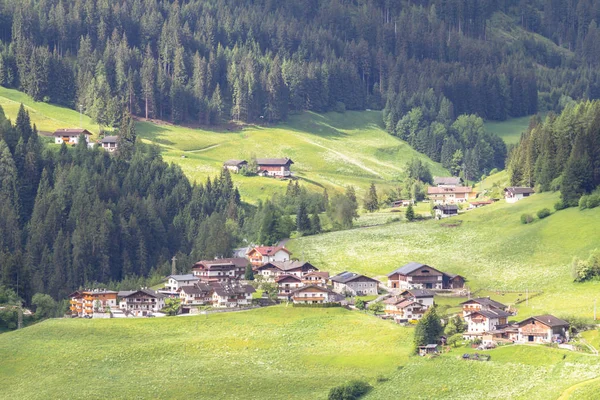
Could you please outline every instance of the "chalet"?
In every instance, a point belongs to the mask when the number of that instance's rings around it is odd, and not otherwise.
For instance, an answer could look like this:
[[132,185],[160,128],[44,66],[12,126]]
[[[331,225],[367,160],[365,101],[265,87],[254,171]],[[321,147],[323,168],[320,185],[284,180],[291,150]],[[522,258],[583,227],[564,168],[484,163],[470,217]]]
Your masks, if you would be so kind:
[[412,200],[397,200],[399,201],[395,201],[390,205],[394,208],[403,207],[407,207],[410,205],[414,205],[414,201]]
[[467,324],[467,331],[463,337],[474,339],[472,338],[482,337],[484,333],[494,331],[498,326],[507,326],[507,318],[511,315],[504,311],[496,309],[481,309],[483,310],[476,311],[469,314],[465,317],[465,321]]
[[503,326],[502,325],[498,325],[492,330],[483,334],[482,337],[482,344],[485,345],[492,344],[496,344],[500,342],[507,343],[513,343],[518,341],[518,324],[508,324]]
[[403,298],[417,303],[422,305],[426,308],[431,308],[434,304],[434,293],[428,290],[422,289],[411,289],[403,292],[399,295]]
[[316,271],[312,271],[302,276],[302,282],[305,286],[314,285],[326,287],[329,280],[329,272]]
[[248,163],[246,160],[228,160],[224,162],[223,168],[235,173],[239,173],[242,168],[247,167]]
[[267,158],[257,159],[258,171],[259,175],[264,176],[277,177],[281,178],[284,177],[288,177],[292,175],[290,169],[291,165],[295,163],[291,159],[287,158],[277,158],[273,159]]
[[72,129],[59,129],[55,131],[53,135],[55,139],[55,144],[60,144],[64,143],[70,145],[74,145],[78,144],[80,135],[84,135],[84,136],[89,147],[93,147],[93,143],[90,143],[90,138],[92,135],[92,133],[85,129],[76,128]]
[[436,344],[428,344],[424,346],[419,346],[418,349],[419,356],[425,356],[435,354],[439,353],[438,352],[438,345]]
[[333,284],[333,288],[334,292],[342,294],[355,296],[356,295],[361,296],[378,295],[378,289],[379,281],[369,277],[355,273],[345,271],[331,278],[330,279]]
[[291,297],[292,301],[296,304],[318,304],[329,303],[338,301],[338,296],[333,292],[327,288],[319,286],[314,285],[310,285],[299,288],[293,291]]
[[435,213],[435,218],[438,219],[448,218],[453,216],[457,216],[458,214],[458,206],[454,205],[437,205],[433,207],[433,209]]
[[461,178],[457,177],[434,177],[434,183],[433,181],[434,186],[441,187],[454,187],[461,186]]
[[250,249],[246,255],[246,257],[251,263],[253,267],[258,267],[263,265],[269,262],[275,262],[273,261],[281,262],[290,260],[290,257],[292,253],[283,246],[258,246]]
[[465,278],[461,276],[456,274],[448,273],[444,272],[443,275],[443,288],[446,289],[460,289],[464,288],[465,280]]
[[541,315],[528,318],[518,323],[518,342],[541,343],[549,343],[565,341],[569,339],[569,324],[568,322],[551,315]]
[[420,320],[428,307],[420,303],[400,296],[394,296],[387,299],[383,302],[385,306],[384,310],[385,314],[394,318],[398,322],[406,322]]
[[165,289],[173,293],[177,292],[181,286],[188,286],[192,285],[196,283],[201,279],[193,274],[186,274],[184,275],[171,275],[167,277],[167,282],[165,286]]
[[438,205],[446,204],[450,204],[465,203],[471,198],[475,197],[475,193],[474,193],[472,188],[468,187],[460,186],[454,187],[428,187],[427,195],[429,199]]
[[108,308],[117,307],[117,292],[103,289],[95,289],[93,290],[77,291],[69,295],[70,299],[70,307],[71,315],[75,316],[76,315],[82,317],[87,315],[92,316],[96,312],[103,312]]
[[387,275],[389,283],[393,289],[432,289],[439,290],[443,289],[443,273],[427,265],[415,262],[411,262],[396,270]]
[[222,282],[230,280],[238,280],[243,278],[247,264],[249,264],[247,259],[238,257],[234,258],[229,258],[198,261],[192,268],[193,275],[205,282]]
[[104,138],[100,140],[101,147],[105,150],[109,152],[115,152],[117,148],[117,144],[118,138],[117,136],[105,136]]
[[462,303],[461,304],[463,312],[463,318],[474,312],[485,310],[491,310],[508,311],[509,307],[503,304],[491,299],[488,297],[484,297],[480,298],[476,298],[470,299]]
[[209,284],[212,290],[212,303],[213,307],[224,308],[232,308],[244,306],[248,306],[252,304],[252,295],[256,290],[250,285],[242,285],[238,283],[213,282]]
[[318,271],[318,269],[308,262],[295,260],[293,261],[288,260],[279,262],[275,261],[269,262],[261,266],[254,269],[255,273],[260,275],[267,280],[272,280],[281,275],[294,275],[301,278],[308,273]]
[[514,203],[535,193],[534,189],[527,187],[508,187],[504,189],[505,197],[507,203]]
[[202,282],[197,282],[196,284],[187,286],[181,286],[179,289],[179,296],[181,300],[181,304],[184,306],[189,305],[201,305],[212,304],[212,289],[209,284]]
[[121,300],[118,306],[127,314],[135,316],[148,316],[161,310],[166,305],[164,300],[166,296],[151,289],[139,289],[141,290],[119,292],[118,295]]
[[295,275],[289,275],[281,275],[276,278],[275,282],[278,286],[278,298],[284,300],[289,300],[292,292],[304,286],[301,278]]

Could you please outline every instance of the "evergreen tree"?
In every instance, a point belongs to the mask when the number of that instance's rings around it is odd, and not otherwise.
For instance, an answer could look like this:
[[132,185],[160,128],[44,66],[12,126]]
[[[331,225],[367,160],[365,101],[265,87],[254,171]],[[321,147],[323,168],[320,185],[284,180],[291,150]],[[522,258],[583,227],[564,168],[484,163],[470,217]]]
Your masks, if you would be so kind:
[[364,209],[369,212],[373,212],[378,210],[379,208],[379,203],[376,188],[374,183],[371,183],[368,194],[365,198],[364,203]]
[[310,222],[311,232],[313,234],[317,234],[321,233],[322,229],[320,218],[318,213],[314,213],[311,218]]
[[120,125],[118,138],[117,143],[117,153],[119,157],[124,160],[130,160],[134,153],[135,149],[136,137],[135,123],[129,114],[125,113],[122,119],[121,125]]
[[306,207],[304,203],[300,203],[297,210],[296,219],[296,229],[298,232],[305,233],[310,232],[311,228],[311,223]]
[[405,216],[408,221],[411,222],[415,219],[415,213],[412,204],[409,204],[406,210]]
[[443,332],[443,328],[435,306],[428,309],[418,323],[415,330],[414,342],[415,346],[415,353],[417,350],[418,346],[423,346],[429,344],[437,344],[438,341]]

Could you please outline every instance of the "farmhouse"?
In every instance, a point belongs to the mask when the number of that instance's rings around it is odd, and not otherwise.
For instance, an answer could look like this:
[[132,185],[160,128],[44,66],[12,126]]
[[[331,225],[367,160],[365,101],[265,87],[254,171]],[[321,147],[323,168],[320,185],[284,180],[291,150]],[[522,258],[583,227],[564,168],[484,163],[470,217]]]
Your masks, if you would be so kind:
[[429,199],[433,201],[436,204],[448,204],[465,203],[471,198],[476,195],[470,187],[457,186],[455,187],[428,187],[428,192],[427,192]]
[[277,261],[269,262],[259,267],[255,268],[255,273],[262,275],[267,280],[272,280],[281,275],[294,275],[301,278],[308,273],[318,271],[318,269],[308,262],[295,260],[290,262],[289,260],[280,262]]
[[181,305],[203,305],[212,303],[212,293],[213,291],[209,284],[202,282],[197,282],[196,284],[187,286],[181,286],[179,290],[179,296],[181,300]]
[[100,140],[100,143],[103,149],[109,152],[115,152],[117,148],[117,144],[118,138],[117,136],[105,136],[104,138]]
[[291,298],[295,304],[318,304],[329,303],[338,301],[338,296],[330,290],[326,288],[319,286],[314,285],[310,285],[299,288],[292,292]]
[[270,262],[281,262],[290,260],[290,257],[292,253],[283,246],[258,246],[250,249],[246,255],[246,257],[251,263],[253,267],[258,267]]
[[568,340],[569,336],[569,323],[554,316],[550,315],[541,315],[528,318],[518,323],[518,341],[522,342],[539,343],[550,343]]
[[248,163],[246,160],[228,160],[224,162],[223,168],[235,173],[239,173],[242,168],[247,167]]
[[238,283],[222,283],[214,282],[210,284],[212,291],[212,303],[213,307],[226,308],[232,308],[251,305],[252,299],[252,294],[256,290],[250,285],[242,285]]
[[167,277],[167,282],[165,286],[165,289],[173,293],[177,292],[181,286],[188,286],[192,285],[196,283],[201,279],[193,274],[186,274],[184,275],[171,275]]
[[433,181],[434,186],[441,187],[452,187],[461,186],[461,178],[457,177],[434,177],[434,183]]
[[437,219],[441,219],[450,217],[458,215],[458,206],[454,205],[437,205],[433,207],[433,209],[435,213],[435,218]]
[[384,311],[386,315],[393,317],[398,322],[406,322],[421,319],[427,308],[426,306],[417,302],[401,297],[394,296],[384,300],[385,307]]
[[415,262],[411,262],[399,268],[387,275],[389,283],[393,289],[443,289],[443,273],[427,265]]
[[76,315],[82,317],[87,315],[92,316],[94,312],[103,312],[106,308],[117,307],[117,292],[103,289],[93,289],[95,290],[77,291],[69,295],[70,299],[70,307],[71,315]]
[[166,296],[162,294],[158,293],[151,289],[146,288],[134,291],[129,291],[119,292],[118,295],[121,300],[119,303],[119,307],[127,314],[137,316],[147,316],[159,311],[165,306],[164,300]]
[[378,289],[379,281],[369,277],[351,272],[343,272],[330,279],[333,284],[333,289],[336,293],[363,296],[374,295],[378,295]]
[[488,297],[483,297],[481,298],[474,298],[466,301],[461,304],[463,311],[463,317],[465,317],[472,313],[483,310],[489,310],[508,311],[509,307],[503,304],[491,299]]
[[314,271],[306,274],[302,277],[302,283],[307,286],[310,285],[316,285],[326,287],[329,280],[329,272]]
[[295,163],[291,159],[287,158],[263,158],[256,160],[258,165],[258,174],[262,176],[266,176],[277,177],[281,178],[284,177],[288,177],[292,175],[290,169],[291,165]]
[[278,286],[278,298],[285,300],[289,300],[292,292],[304,286],[301,278],[295,275],[279,275],[275,280]]
[[508,187],[504,189],[505,197],[507,203],[514,203],[535,193],[534,189],[527,187]]
[[238,280],[242,278],[245,272],[245,269],[248,264],[248,260],[244,258],[235,257],[237,258],[229,258],[198,261],[192,268],[193,275],[205,282],[222,282],[230,280]]
[[407,207],[412,204],[413,205],[414,205],[414,201],[412,200],[397,200],[399,201],[395,201],[390,205],[394,208],[401,207]]
[[507,324],[507,319],[510,314],[504,311],[496,309],[488,309],[486,310],[481,310],[470,313],[465,317],[465,321],[467,324],[467,331],[464,336],[467,338],[481,337],[485,333],[495,330],[499,326],[503,326]]
[[461,275],[443,272],[443,288],[446,289],[460,289],[464,288],[465,280]]
[[90,143],[90,138],[92,135],[92,133],[85,129],[75,128],[69,129],[59,129],[55,131],[53,135],[55,139],[55,144],[60,144],[64,143],[70,145],[74,145],[78,144],[80,135],[84,135],[88,147],[93,147],[93,143]]
[[434,293],[428,290],[420,289],[411,289],[403,292],[399,295],[403,298],[417,303],[422,305],[426,308],[432,307],[434,304]]

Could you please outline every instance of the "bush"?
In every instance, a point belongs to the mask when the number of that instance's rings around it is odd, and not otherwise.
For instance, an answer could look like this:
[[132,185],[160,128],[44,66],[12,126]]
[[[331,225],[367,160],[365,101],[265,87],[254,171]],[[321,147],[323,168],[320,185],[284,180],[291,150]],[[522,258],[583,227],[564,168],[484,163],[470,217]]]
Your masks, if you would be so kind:
[[543,219],[551,215],[551,211],[547,208],[546,208],[539,210],[537,213],[537,215],[539,219]]
[[561,200],[560,200],[554,204],[554,207],[556,211],[559,211],[564,209],[567,208],[563,201]]
[[600,194],[592,194],[588,196],[587,203],[587,207],[588,209],[592,209],[598,207],[600,204]]
[[586,194],[579,199],[579,209],[582,210],[586,209],[587,207],[587,203],[588,197]]
[[328,396],[328,400],[356,400],[368,393],[373,387],[366,382],[357,380],[353,380],[346,384],[335,387],[331,389]]
[[345,113],[346,109],[345,103],[337,101],[334,107],[334,111],[338,113]]
[[532,215],[530,214],[522,214],[521,217],[521,223],[524,224],[528,224],[532,223],[534,219]]

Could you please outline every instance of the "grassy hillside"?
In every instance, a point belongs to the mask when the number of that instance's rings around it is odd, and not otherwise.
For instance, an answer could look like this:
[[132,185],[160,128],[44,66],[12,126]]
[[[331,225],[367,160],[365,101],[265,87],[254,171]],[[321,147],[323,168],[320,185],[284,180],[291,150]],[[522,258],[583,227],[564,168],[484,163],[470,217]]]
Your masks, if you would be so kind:
[[[529,301],[529,306],[519,305],[519,317],[527,314],[549,312],[561,315],[575,314],[591,318],[593,310],[593,301],[600,289],[600,282],[572,283],[570,262],[574,256],[587,257],[590,251],[600,247],[600,209],[579,211],[575,208],[560,211],[543,220],[537,220],[529,225],[522,225],[519,218],[522,213],[534,213],[545,207],[552,208],[559,194],[545,193],[509,205],[503,201],[469,212],[450,220],[409,223],[399,222],[377,227],[361,228],[292,240],[288,245],[296,254],[304,254],[313,263],[323,269],[335,272],[350,270],[382,277],[389,272],[410,261],[424,262],[444,271],[458,273],[468,278],[471,289],[536,290],[544,290],[544,294]],[[452,226],[458,221],[463,221],[459,226]]]
[[521,134],[527,130],[531,116],[524,116],[526,117],[510,118],[505,121],[486,121],[485,126],[486,130],[497,135],[503,139],[506,144],[515,144],[519,142]]
[[75,399],[104,398],[109,392],[112,399],[153,398],[186,399],[255,399],[274,398],[289,399],[324,398],[330,388],[353,378],[362,378],[373,381],[377,375],[394,370],[397,365],[407,362],[411,341],[411,329],[400,327],[360,313],[339,309],[286,308],[282,306],[248,312],[217,314],[205,316],[155,319],[93,320],[49,320],[26,329],[0,335],[0,374],[3,378],[1,398],[6,399],[33,399],[64,398]]

